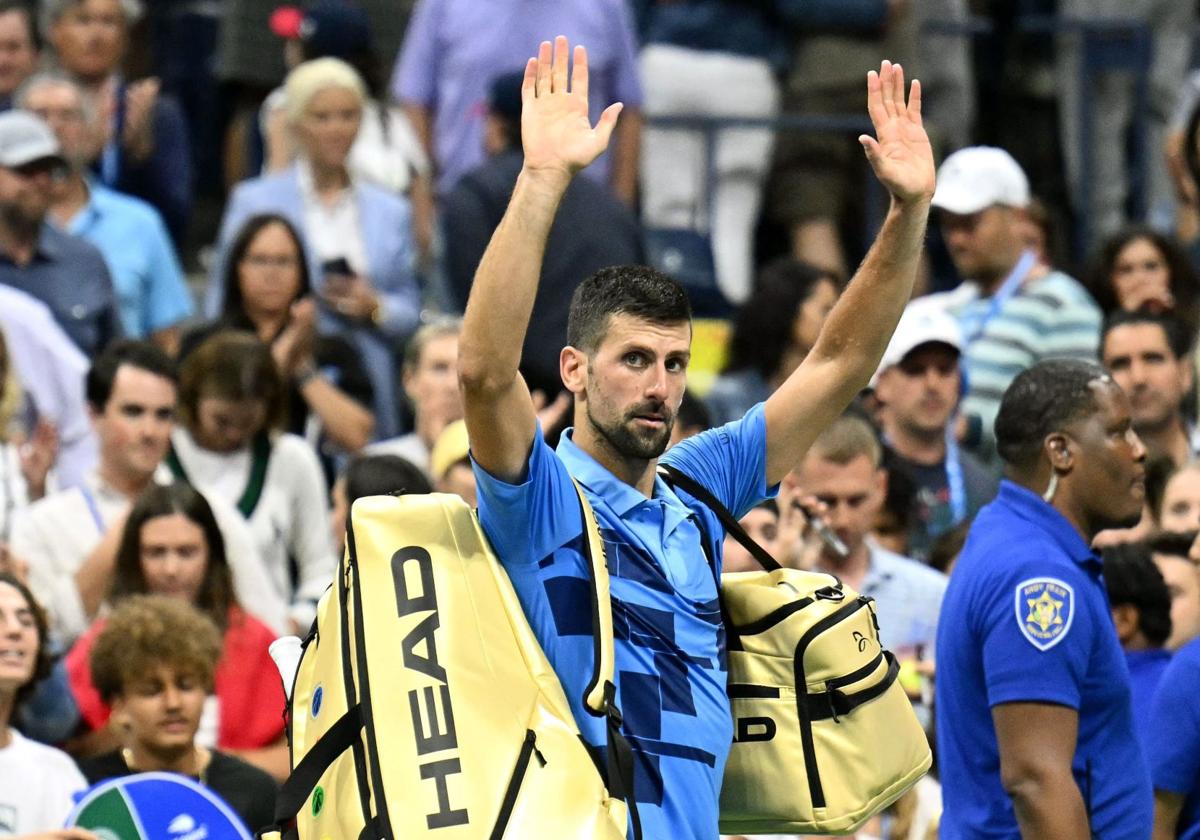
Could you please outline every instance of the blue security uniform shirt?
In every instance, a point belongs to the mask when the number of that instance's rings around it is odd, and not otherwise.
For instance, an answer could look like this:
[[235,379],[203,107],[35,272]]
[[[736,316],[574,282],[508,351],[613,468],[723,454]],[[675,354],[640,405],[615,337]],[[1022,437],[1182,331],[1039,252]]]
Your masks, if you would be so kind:
[[1005,480],[995,501],[980,511],[948,584],[937,635],[936,722],[945,812],[940,826],[940,839],[1021,837],[1011,801],[1001,784],[997,739],[992,718],[992,707],[1011,702],[1058,704],[1078,710],[1078,737],[1072,768],[1087,810],[1092,836],[1101,840],[1125,840],[1148,837],[1153,818],[1153,800],[1148,771],[1134,730],[1128,670],[1112,622],[1099,559],[1065,518],[1033,492]]
[[1161,648],[1125,652],[1127,666],[1130,674],[1131,697],[1135,731],[1142,747],[1143,753],[1152,769],[1150,759],[1150,735],[1153,726],[1152,717],[1153,705],[1161,679],[1172,658],[1170,651]]
[[1161,679],[1154,701],[1147,756],[1152,772],[1154,789],[1186,795],[1177,824],[1175,836],[1181,840],[1197,840],[1200,836],[1200,699],[1200,638],[1186,644],[1176,652]]
[[[538,429],[523,484],[502,483],[475,464],[480,522],[512,581],[530,623],[563,686],[584,739],[598,750],[605,746],[604,722],[583,709],[583,691],[594,666],[589,574],[581,551],[582,521],[571,477],[578,479],[595,511],[601,531],[611,580],[618,703],[624,718],[624,731],[635,751],[635,796],[646,840],[715,840],[718,835],[718,798],[733,729],[726,689],[724,635],[713,568],[707,562],[701,539],[718,538],[707,547],[719,565],[721,526],[709,509],[656,478],[652,499],[617,478],[574,444],[568,429],[555,452],[544,443]],[[761,404],[741,420],[688,439],[671,449],[662,459],[702,483],[738,517],[765,498],[765,422]]]

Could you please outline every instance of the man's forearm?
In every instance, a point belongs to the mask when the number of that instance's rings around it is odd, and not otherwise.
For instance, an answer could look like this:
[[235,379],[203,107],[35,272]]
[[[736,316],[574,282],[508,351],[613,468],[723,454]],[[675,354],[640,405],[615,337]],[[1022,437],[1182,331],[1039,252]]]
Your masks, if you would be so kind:
[[1087,814],[1081,793],[1071,773],[1068,769],[1052,776],[1024,781],[1011,786],[1008,791],[1011,797],[1022,837],[1026,840],[1040,840],[1044,838],[1054,838],[1058,840],[1088,840],[1092,837]]
[[911,295],[922,249],[929,210],[928,202],[923,201],[905,205],[893,204],[873,245],[828,318],[812,351],[817,359],[828,359],[843,367],[842,375],[853,383],[855,392],[864,386],[874,372],[880,358]]
[[466,310],[459,348],[460,374],[464,380],[482,386],[505,387],[517,373],[522,345],[532,311],[548,236],[559,204],[570,180],[565,174],[532,173],[526,169],[519,176],[508,208],[485,251],[475,276]]

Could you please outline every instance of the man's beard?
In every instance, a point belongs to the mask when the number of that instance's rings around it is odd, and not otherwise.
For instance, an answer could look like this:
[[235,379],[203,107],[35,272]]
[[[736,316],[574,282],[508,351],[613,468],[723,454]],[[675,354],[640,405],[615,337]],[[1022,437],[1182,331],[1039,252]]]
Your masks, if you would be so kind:
[[0,219],[16,238],[25,241],[36,239],[41,229],[45,214],[36,215],[25,209],[15,205],[0,208]]
[[[636,406],[624,414],[621,421],[607,425],[600,422],[591,411],[592,401],[588,400],[586,404],[587,419],[594,430],[605,440],[615,453],[626,459],[651,460],[661,456],[669,443],[675,417],[664,404],[644,405]],[[638,434],[631,425],[637,416],[651,413],[660,415],[664,422],[661,430]]]

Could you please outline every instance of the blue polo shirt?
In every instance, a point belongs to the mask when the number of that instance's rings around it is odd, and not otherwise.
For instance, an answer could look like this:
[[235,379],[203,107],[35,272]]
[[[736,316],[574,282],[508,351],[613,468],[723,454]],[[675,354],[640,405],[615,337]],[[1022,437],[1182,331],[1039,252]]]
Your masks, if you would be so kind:
[[[635,752],[635,795],[646,839],[717,840],[718,798],[733,730],[726,689],[725,647],[714,570],[707,562],[701,540],[717,537],[708,547],[719,568],[723,530],[713,513],[681,491],[677,493],[657,477],[651,499],[624,483],[576,446],[568,429],[555,452],[544,443],[538,430],[523,483],[510,486],[475,465],[480,522],[514,585],[528,619],[564,688],[586,743],[601,750],[605,743],[604,721],[587,713],[581,699],[593,665],[589,575],[581,552],[582,524],[571,475],[581,483],[600,523],[610,577],[615,639],[616,683],[625,732]],[[688,439],[673,448],[661,459],[700,481],[739,517],[769,494],[765,481],[766,430],[761,404],[741,420]]]
[[71,220],[67,231],[93,244],[100,250],[111,272],[125,335],[136,338],[147,338],[156,332],[180,323],[194,313],[193,301],[167,229],[159,213],[148,203],[97,184],[89,184],[89,201]]
[[1153,764],[1150,760],[1150,736],[1153,726],[1152,712],[1159,684],[1172,658],[1171,652],[1161,648],[1143,650],[1126,651],[1126,662],[1129,670],[1134,726],[1145,755],[1153,770]]
[[1113,626],[1099,559],[1065,518],[1033,492],[1005,480],[995,501],[980,511],[948,584],[937,635],[936,719],[945,812],[941,824],[941,840],[1020,837],[1010,798],[1001,785],[997,739],[992,718],[992,707],[1011,702],[1059,704],[1079,711],[1077,745],[1072,768],[1087,810],[1092,836],[1101,840],[1147,837],[1153,818],[1153,800],[1148,771],[1133,726],[1128,669]]
[[31,262],[23,267],[15,264],[7,254],[0,253],[0,283],[14,287],[38,299],[48,307],[63,330],[87,357],[94,358],[113,339],[123,335],[110,274],[103,257],[95,247],[81,239],[62,232],[48,222],[44,224]]
[[1175,836],[1181,840],[1197,840],[1200,836],[1200,701],[1200,638],[1186,644],[1175,653],[1158,686],[1154,702],[1149,733],[1147,757],[1151,767],[1154,789],[1186,795],[1177,824]]

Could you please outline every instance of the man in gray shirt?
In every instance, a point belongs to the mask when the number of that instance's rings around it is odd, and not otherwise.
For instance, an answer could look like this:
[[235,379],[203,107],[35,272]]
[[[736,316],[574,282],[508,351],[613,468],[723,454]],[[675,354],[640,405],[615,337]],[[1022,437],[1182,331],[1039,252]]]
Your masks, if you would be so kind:
[[111,278],[101,253],[82,239],[63,233],[46,220],[52,178],[65,167],[56,138],[47,125],[29,112],[11,111],[0,115],[0,283],[19,289],[43,302],[72,341],[90,358],[94,358],[110,340],[122,334]]

